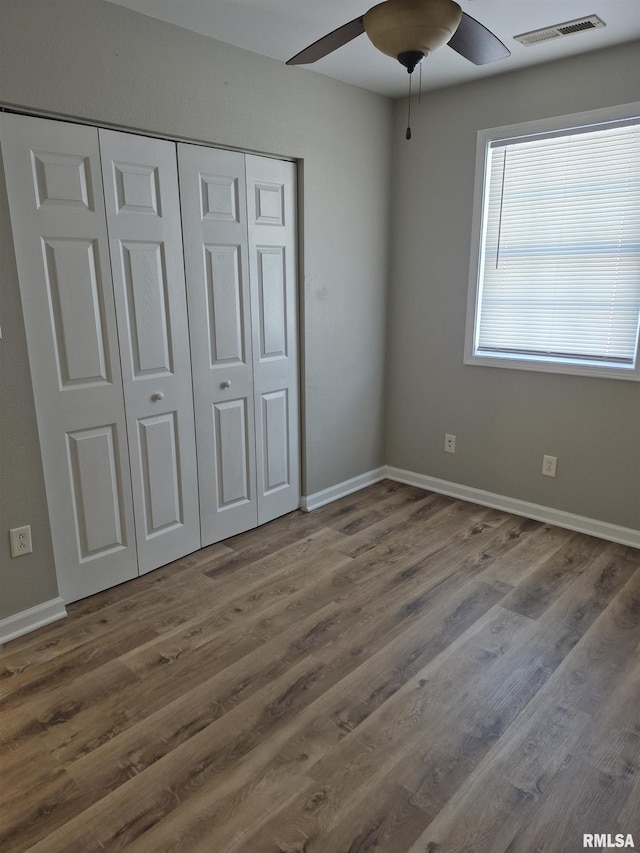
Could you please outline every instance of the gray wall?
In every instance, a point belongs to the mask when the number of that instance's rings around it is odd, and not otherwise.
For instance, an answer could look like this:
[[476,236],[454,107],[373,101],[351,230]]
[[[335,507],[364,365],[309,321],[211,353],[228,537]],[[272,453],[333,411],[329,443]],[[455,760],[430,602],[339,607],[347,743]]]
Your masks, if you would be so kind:
[[[463,365],[463,356],[477,129],[588,110],[640,99],[640,43],[430,93],[412,113],[413,139],[408,144],[402,136],[406,122],[406,101],[397,103],[393,185],[392,267],[388,340],[387,464],[635,529],[640,528],[640,383]],[[558,456],[558,473],[555,480],[540,475],[544,453]],[[457,435],[456,455],[443,453],[445,432]]]
[[[0,103],[264,153],[298,158],[303,161],[302,242],[304,273],[302,282],[304,394],[304,492],[311,493],[383,465],[385,322],[392,118],[392,103],[380,96],[219,43],[98,0],[0,0]],[[3,396],[0,424],[3,460],[0,507],[0,619],[57,595],[20,302],[4,190],[0,185],[1,303],[0,380]],[[34,555],[10,560],[7,528],[28,523],[34,528]]]

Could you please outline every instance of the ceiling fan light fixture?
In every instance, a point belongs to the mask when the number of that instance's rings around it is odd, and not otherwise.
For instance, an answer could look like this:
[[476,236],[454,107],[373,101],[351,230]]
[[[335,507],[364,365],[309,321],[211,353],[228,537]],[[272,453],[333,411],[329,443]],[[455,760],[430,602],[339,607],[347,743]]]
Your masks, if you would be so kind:
[[385,54],[397,59],[400,55],[416,52],[427,56],[450,41],[459,26],[462,15],[461,7],[453,0],[388,0],[371,8],[364,16],[364,26],[366,34],[375,47]]

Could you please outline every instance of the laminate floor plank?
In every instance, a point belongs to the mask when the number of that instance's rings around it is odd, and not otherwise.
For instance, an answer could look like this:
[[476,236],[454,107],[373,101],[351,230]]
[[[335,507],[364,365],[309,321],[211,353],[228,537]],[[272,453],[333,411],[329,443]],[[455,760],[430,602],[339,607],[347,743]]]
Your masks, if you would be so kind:
[[[221,637],[220,648],[224,654],[220,668],[228,683],[224,689],[218,678],[216,685],[205,684],[207,697],[211,691],[216,698],[215,710],[218,715],[242,699],[249,688],[253,689],[274,678],[287,666],[296,663],[300,656],[315,652],[317,657],[336,669],[336,659],[344,647],[342,670],[359,664],[359,656],[354,654],[353,643],[372,652],[376,644],[387,644],[389,632],[406,628],[411,622],[405,618],[398,622],[394,601],[401,607],[412,590],[420,590],[429,581],[413,574],[404,587],[382,598],[372,580],[325,606],[324,611],[316,611],[305,621],[296,623],[294,628],[277,634],[259,647],[252,641],[251,632],[245,630],[239,637],[250,646],[241,648],[248,656],[232,654],[231,638]],[[505,594],[488,587],[472,591],[471,600],[462,605],[458,598],[452,604],[445,628],[453,636]],[[109,758],[109,752],[123,748],[127,751],[137,744],[135,751],[139,768],[143,766],[141,757],[144,734],[132,729],[127,735],[110,741],[101,750],[102,756],[87,756],[82,763],[102,767],[114,765],[113,757]],[[189,722],[182,719],[176,724],[184,738],[200,723],[203,727],[209,722],[209,710],[198,704],[197,695],[202,691],[194,686],[189,694]],[[148,714],[141,723],[145,730],[150,722],[156,744],[150,753],[155,756],[159,747],[158,742],[166,748],[175,742],[159,723],[158,716]],[[97,784],[105,791],[111,786],[103,777]],[[199,661],[197,671],[204,673],[204,663]],[[207,656],[211,659],[214,650],[208,645]],[[414,608],[414,618],[420,612]],[[367,620],[360,621],[364,612]]]
[[[197,569],[202,565],[228,554],[230,550],[225,543],[216,543],[143,575],[133,580],[105,590],[92,596],[70,604],[67,610],[76,618],[97,614],[106,608],[114,605],[135,609],[135,602],[127,603],[129,598],[137,598],[167,584],[178,585],[185,582],[184,576]],[[57,623],[61,631],[65,629]]]
[[72,721],[82,718],[86,721],[89,714],[102,714],[106,703],[130,688],[139,689],[140,679],[117,658],[67,684],[44,691],[31,701],[21,704],[17,707],[0,713],[2,738],[5,748],[1,753],[4,779],[13,765],[19,766],[26,760],[26,756],[46,755],[47,751],[54,749],[59,760],[64,760],[61,748],[63,740],[55,734],[64,728],[64,741],[73,737]]
[[[350,559],[331,557],[331,570],[320,574],[314,583],[298,588],[289,588],[277,572],[274,579],[268,571],[265,579],[221,605],[242,627],[241,631],[231,625],[228,617],[216,618],[216,608],[199,619],[195,625],[191,622],[182,630],[163,635],[148,643],[143,643],[134,651],[121,656],[120,661],[146,681],[142,689],[135,685],[109,696],[101,707],[86,708],[77,702],[74,707],[79,714],[76,720],[66,704],[66,726],[55,729],[55,747],[60,760],[70,761],[91,751],[137,722],[146,720],[153,712],[202,683],[212,668],[219,670],[259,648],[273,636],[290,627],[292,622],[314,612],[334,599],[341,588],[353,580]],[[263,609],[256,607],[252,613],[243,601],[245,597],[253,598],[267,584],[275,584],[275,600],[268,602],[258,594]],[[58,690],[49,695],[49,716],[61,715],[60,703],[67,703],[68,691]],[[23,711],[13,716],[25,736],[39,734],[41,730],[24,719]],[[315,563],[319,569],[323,568],[322,554],[315,553]],[[382,571],[387,565],[382,561],[378,568]]]
[[[399,678],[390,692],[387,683],[390,667],[364,665],[349,682],[348,700],[337,694],[332,708],[324,696],[314,707],[323,719],[334,722],[333,737],[325,737],[325,755],[314,754],[315,761],[305,772],[316,781],[316,788],[310,792],[305,791],[283,811],[276,814],[255,836],[295,847],[301,837],[311,850],[339,820],[344,811],[367,808],[370,787],[376,778],[381,785],[387,777],[388,766],[407,759],[425,738],[439,740],[439,731],[433,728],[433,722],[442,717],[442,707],[456,701],[461,694],[485,678],[495,659],[485,653],[485,645],[493,639],[497,627],[506,645],[507,636],[515,636],[529,620],[498,609],[481,618],[439,655],[417,667],[417,674],[412,678]],[[408,638],[399,638],[394,644],[406,653],[428,630],[427,619],[422,619]],[[384,660],[388,655],[388,649],[373,656]],[[319,813],[310,805],[312,801],[321,806]],[[251,836],[246,843],[247,851],[255,839]],[[375,674],[382,683],[382,691]],[[405,639],[403,650],[400,639]]]
[[3,791],[3,808],[0,813],[0,848],[3,852],[30,850],[42,837],[66,822],[74,816],[77,810],[88,807],[91,802],[91,794],[79,790],[63,769],[59,769],[50,773],[49,778],[35,780],[32,790],[19,789],[19,795],[5,801]]
[[606,550],[607,542],[577,534],[559,549],[534,572],[515,588],[504,605],[532,618],[538,618],[563,590],[584,572],[589,562],[595,559]]
[[231,775],[229,785],[223,780],[203,788],[201,792],[182,804],[171,814],[169,830],[167,818],[133,841],[127,848],[128,853],[182,853],[187,850],[191,853],[210,853],[218,850],[232,853],[240,847],[247,836],[252,833],[254,827],[266,822],[276,809],[280,808],[306,788],[311,791],[313,783],[303,777],[266,768],[263,772],[252,772],[249,778],[237,771]]
[[[433,495],[428,497],[416,507],[411,505],[408,510],[403,511],[401,517],[396,514],[382,517],[361,532],[353,533],[347,537],[340,548],[341,552],[353,557],[359,556],[376,547],[401,542],[408,547],[414,546],[426,554],[444,546],[441,533],[444,529],[451,536],[455,535],[457,526],[454,519],[459,521],[460,525],[468,519],[479,519],[488,515],[485,508],[469,504],[461,504],[443,496]],[[418,525],[414,524],[418,520],[424,523]]]
[[42,696],[42,691],[57,688],[62,684],[74,681],[85,673],[89,673],[105,663],[116,659],[122,654],[156,637],[157,633],[150,627],[142,623],[133,621],[112,629],[98,641],[86,642],[67,651],[50,661],[37,664],[9,679],[5,679],[0,687],[0,699],[4,711],[20,707],[31,698],[37,699]]
[[[541,705],[535,715],[529,715],[526,723],[519,725],[515,734],[505,739],[506,745],[496,744],[433,819],[412,848],[412,852],[438,850],[490,850],[501,853],[509,849],[513,839],[520,828],[527,825],[536,810],[540,797],[557,774],[570,775],[568,759],[590,721],[588,715],[559,706]],[[531,850],[536,850],[537,839],[533,838]],[[422,799],[419,787],[414,793]],[[411,780],[406,780],[411,790]]]
[[[522,636],[522,644],[515,655],[508,657],[504,643],[483,649],[483,656],[490,660],[505,656],[495,673],[486,673],[478,668],[478,661],[473,661],[473,671],[476,676],[481,672],[482,688],[475,693],[478,699],[486,693],[486,699],[477,703],[481,709],[481,719],[471,718],[471,731],[465,731],[464,720],[454,720],[453,735],[464,734],[464,742],[454,743],[438,722],[449,719],[440,710],[432,724],[428,718],[421,721],[438,744],[446,743],[457,755],[463,754],[468,758],[473,757],[476,762],[517,715],[520,710],[545,682],[553,658],[545,657],[545,652],[554,651],[557,643],[563,640],[565,630],[561,621],[557,625],[557,635],[546,630],[540,638],[535,638],[536,627],[529,622],[529,631]],[[371,772],[372,745],[369,740],[364,744],[356,744],[355,754],[367,758],[362,780],[352,780],[344,768],[349,766],[349,747],[347,741],[342,745],[338,758],[337,772],[342,780],[348,779],[347,787],[354,791]],[[342,708],[340,724],[347,729],[355,729],[365,738],[367,727],[355,728],[362,720],[350,718],[349,712]],[[472,690],[474,686],[472,673],[448,676],[448,684],[462,684],[466,690]],[[440,697],[445,696],[448,706],[457,707],[456,696],[446,694],[447,685],[439,683],[437,679],[430,686]],[[387,739],[399,727],[388,719],[381,720],[376,717],[374,721]],[[527,649],[528,666],[516,668],[515,664]],[[310,771],[315,779],[322,770],[325,760]],[[356,696],[356,708],[366,707],[360,697]],[[384,707],[387,714],[393,707],[395,702],[389,701]],[[501,637],[504,632],[493,627],[494,636]],[[308,840],[315,837],[315,830],[309,827]],[[393,746],[396,751],[401,745],[394,741]],[[279,823],[282,818],[276,817],[273,822]],[[454,766],[457,770],[460,762],[456,760]],[[567,608],[560,604],[563,614]],[[538,645],[534,644],[533,639],[538,639]],[[447,670],[441,668],[438,675]]]
[[[611,720],[594,731],[592,717],[585,712],[559,702],[553,675],[546,686],[528,708],[535,711],[539,721],[537,734],[526,731],[520,735],[521,719],[515,740],[507,735],[503,754],[491,752],[487,771],[484,762],[476,773],[477,787],[461,787],[415,847],[415,851],[437,849],[489,849],[489,839],[494,850],[573,850],[581,838],[574,823],[570,831],[560,830],[561,815],[566,807],[566,796],[559,796],[556,786],[561,784],[548,769],[539,767],[541,753],[548,751],[566,786],[575,786],[574,750],[588,754],[592,741],[611,758],[616,751],[611,742],[612,729]],[[601,770],[589,771],[584,761],[579,768],[579,786],[586,804],[603,783],[610,793],[617,787],[613,800],[613,810],[619,810],[630,794],[620,786],[625,776],[628,781],[630,768],[640,767],[637,750],[633,749],[623,760],[619,754],[615,756],[622,765],[618,780]],[[614,716],[624,709],[629,713],[630,694],[637,696],[637,660],[634,673],[625,673],[619,689],[626,695],[614,697],[614,710],[607,712]],[[559,748],[554,733],[563,733],[554,723],[554,717],[561,722],[579,721],[578,730],[573,723],[569,752]],[[593,819],[599,810],[591,803],[592,819],[583,823],[582,833],[599,826],[606,827],[606,798],[603,798],[600,823]],[[541,812],[549,816],[534,822],[535,830],[522,830],[529,825],[530,814]],[[601,618],[604,622],[616,620],[616,608],[610,614],[603,601]],[[540,840],[547,834],[555,839],[548,848]],[[503,789],[502,796],[497,783],[486,775],[501,777]],[[491,791],[492,799],[485,803],[480,793],[485,790]],[[588,650],[590,644],[588,631],[581,647]],[[513,754],[514,746],[521,751],[521,758]],[[478,815],[477,802],[482,803],[483,813]],[[636,724],[634,719],[630,724],[633,732]]]
[[[37,853],[71,853],[106,849],[121,850],[188,798],[199,792],[204,786],[222,778],[238,760],[245,756],[274,730],[282,728],[324,688],[321,678],[323,666],[309,656],[245,701],[144,768],[144,772],[136,772],[136,753],[126,756],[128,767],[123,761],[116,769],[122,773],[122,783],[104,796],[100,785],[94,792],[96,802],[33,848]],[[100,769],[96,767],[95,772],[99,777]]]
[[100,644],[102,636],[119,627],[128,620],[131,611],[139,612],[143,607],[147,623],[151,621],[154,611],[168,618],[172,604],[181,608],[192,607],[208,588],[207,582],[190,566],[196,559],[192,556],[183,559],[189,562],[189,567],[180,566],[182,561],[175,563],[177,571],[172,575],[167,573],[167,567],[157,570],[163,573],[163,578],[155,579],[152,585],[147,579],[153,576],[154,572],[117,587],[121,594],[121,599],[111,589],[88,600],[99,597],[103,600],[99,607],[79,602],[68,606],[68,613],[74,620],[75,632],[69,632],[64,620],[35,632],[39,636],[22,645],[19,651],[4,655],[0,672],[0,684],[5,683],[12,687],[14,676],[21,675],[20,684],[30,677],[35,665],[49,661],[88,643]]
[[[211,703],[206,692],[203,703],[199,703],[193,689],[187,702],[183,702],[189,713],[188,719],[180,718],[173,720],[171,707],[169,716],[174,734],[162,726],[159,714],[147,716],[140,727],[128,730],[127,735],[110,740],[94,755],[88,756],[70,767],[69,772],[83,789],[99,790],[104,793],[132,775],[131,755],[135,757],[135,771],[139,773],[184,739],[211,721]],[[338,649],[337,638],[331,637],[329,620],[322,619],[316,624],[309,627],[295,643],[295,649],[288,649],[282,657],[290,662],[296,659],[294,652],[309,651],[316,642],[327,643],[335,658]],[[233,670],[231,687],[224,689],[219,685],[214,692],[216,698],[214,712],[218,716],[232,700],[223,697],[229,693],[234,701],[240,701],[242,693],[236,682],[240,679],[243,685],[246,681],[253,686],[261,684],[258,678]],[[385,605],[380,605],[379,618],[371,618],[371,612],[363,627],[367,642],[360,645],[371,647],[384,624],[382,613],[386,606],[388,610],[389,629],[397,627],[393,609],[387,606],[393,602],[385,599]],[[346,617],[354,610],[357,616],[363,609],[353,592],[349,599],[343,602],[342,609]],[[340,662],[341,672],[347,671],[359,662],[349,647]],[[265,668],[263,675],[269,681],[278,673],[273,661],[275,650],[267,655],[271,666]],[[452,624],[460,623],[460,613],[465,613],[467,619],[474,611],[456,601],[454,613],[458,614]],[[376,590],[369,585],[360,588],[362,600],[376,598]],[[487,607],[502,594],[491,588],[486,588],[489,595]],[[81,768],[89,765],[94,769],[93,778],[82,775]],[[348,630],[346,640],[350,644],[353,638],[353,625],[347,618]],[[327,671],[335,678],[336,661],[329,661]],[[407,591],[395,589],[395,594],[399,601],[406,599]],[[421,580],[415,574],[409,578],[411,587],[417,587]],[[145,747],[146,731],[154,732],[152,742]],[[471,541],[475,547],[481,547],[474,536]],[[110,768],[111,777],[103,769]],[[99,776],[95,778],[95,770],[99,770]]]
[[[139,724],[144,728],[157,712],[161,712],[177,699],[185,697],[187,706],[193,702],[202,685],[206,685],[233,666],[230,692],[235,702],[260,684],[259,676],[274,671],[282,655],[279,648],[300,639],[300,632],[310,632],[321,623],[323,610],[338,609],[329,596],[323,599],[306,591],[306,603],[296,608],[296,622],[291,630],[291,614],[284,605],[279,612],[273,612],[267,629],[261,627],[261,617],[257,617],[240,632],[235,627],[218,633],[208,642],[183,657],[175,650],[169,654],[144,644],[144,659],[151,661],[143,668],[131,669],[137,680],[111,696],[100,706],[93,707],[58,731],[56,748],[61,760],[71,761],[89,754],[105,745],[110,747],[118,735],[124,736],[128,730]],[[260,654],[265,647],[274,651],[268,667],[261,663],[264,671],[249,679],[246,670],[252,661],[262,661]],[[225,704],[221,693],[216,700],[221,714]],[[129,655],[124,655],[120,661],[129,667]],[[299,652],[305,650],[301,642]],[[306,623],[303,614],[309,615]],[[292,655],[291,662],[298,658]]]
[[[428,502],[434,498],[432,494],[423,490],[387,481],[383,481],[357,494],[355,500],[352,495],[321,507],[313,513],[321,523],[347,535],[366,535],[366,531],[403,508],[419,507],[423,502]],[[366,497],[360,497],[366,493]]]
[[520,825],[509,846],[509,853],[528,853],[533,850],[551,853],[583,849],[582,839],[584,833],[610,833],[615,840],[616,834],[638,836],[638,802],[632,804],[633,818],[623,819],[626,807],[630,805],[631,788],[601,772],[595,772],[573,755],[570,770],[560,774],[553,780],[538,807],[532,814],[531,820]]
[[238,584],[226,589],[216,581],[209,583],[210,605],[205,614],[199,607],[195,617],[188,618],[122,657],[123,662],[142,677],[168,661],[180,662],[189,660],[189,655],[208,645],[224,634],[235,629],[237,638],[241,637],[240,626],[245,634],[252,628],[264,622],[274,631],[273,616],[280,611],[299,608],[298,615],[305,615],[304,603],[309,599],[319,607],[328,599],[309,594],[312,587],[308,578],[308,563],[312,561],[318,572],[318,577],[327,582],[351,564],[349,558],[336,559],[336,555],[315,545],[311,547],[306,546],[290,546],[271,558],[264,558],[250,565],[251,571],[239,572]]
[[[341,756],[348,743],[345,739],[355,724],[345,714],[345,696],[354,696],[354,701],[366,708],[366,716],[383,704],[395,663],[419,669],[419,661],[412,655],[415,648],[435,625],[427,624],[433,618],[424,616],[392,644],[385,646],[369,661],[349,672],[307,708],[279,738],[276,761],[269,767],[272,782],[279,774],[283,780],[293,775],[315,773],[313,765],[333,747],[337,748],[339,776],[345,778]],[[172,827],[177,825],[180,836],[188,834],[192,842],[197,828],[210,833],[204,842],[212,845],[211,849],[216,849],[222,837],[226,837],[226,827],[211,828],[208,819],[215,797],[213,793],[205,791],[201,796],[178,808],[172,820]],[[244,782],[244,787],[234,790],[234,799],[244,803],[246,811],[234,815],[235,823],[244,821],[244,827],[256,824],[248,792],[264,774],[264,767],[257,761],[256,776]],[[347,644],[341,656],[337,649],[334,661],[326,666],[335,672],[340,656],[348,669],[350,650]],[[528,621],[505,610],[506,620],[513,623]],[[149,836],[157,846],[162,834],[161,830]],[[399,688],[408,678],[407,673],[394,684],[395,689]],[[382,659],[374,669],[371,665],[374,657]],[[469,667],[469,671],[478,672],[475,660]],[[364,754],[372,755],[371,746],[368,742]],[[142,843],[140,849],[153,849],[153,845]],[[367,696],[366,707],[363,701],[360,696]],[[410,724],[409,735],[414,727]]]
[[211,569],[205,567],[205,571],[209,576],[219,578],[226,575],[233,575],[242,567],[271,556],[290,545],[297,544],[316,533],[323,527],[312,514],[297,510],[267,524],[224,541],[228,552],[213,559]]
[[[610,694],[623,680],[627,669],[637,653],[640,642],[640,572],[636,571],[610,600],[601,599],[601,610],[599,614],[593,609],[593,599],[589,589],[577,584],[572,601],[568,594],[563,602],[561,598],[554,607],[559,608],[566,602],[569,606],[565,612],[566,640],[572,647],[572,653],[563,659],[555,674],[551,688],[556,699],[561,703],[592,713],[606,702]],[[590,612],[590,622],[585,621],[584,612]]]
[[[378,850],[387,853],[403,853],[420,833],[429,820],[407,791],[390,780],[384,780],[375,785],[369,785],[366,800],[366,808],[361,807],[346,814],[328,833],[316,836],[305,845],[298,845],[296,849],[303,849],[310,853],[341,853],[345,851],[357,851]],[[253,841],[253,846],[240,847],[237,853],[268,853],[279,848],[259,837]],[[276,844],[282,849],[287,849],[276,836]],[[312,800],[308,807],[312,809],[316,801]],[[318,792],[315,799],[322,795]],[[288,846],[295,850],[296,846]]]
[[593,713],[593,723],[582,746],[585,762],[596,769],[627,784],[634,785],[640,776],[638,769],[640,765],[640,654],[631,654],[614,689],[609,695],[606,702],[601,703]]
[[268,643],[256,654],[247,656],[236,666],[227,668],[188,692],[186,696],[177,698],[135,726],[101,746],[99,754],[80,757],[68,767],[69,774],[78,782],[105,791],[116,789],[124,774],[130,776],[131,760],[135,756],[135,772],[140,772],[225,716],[229,712],[260,691],[283,677],[300,662],[309,657],[314,637],[321,643],[323,634],[329,634],[337,621],[338,607],[332,603],[310,617],[302,626],[309,638],[307,643],[299,644],[297,634],[298,626],[284,638],[278,638],[278,644]]
[[84,853],[126,850],[151,853],[575,853],[587,832],[632,833],[640,847],[640,551],[398,483],[382,481],[307,514],[297,511],[69,607],[69,618],[5,645],[0,655],[0,849],[5,853]]
[[[175,748],[180,741],[200,730],[219,715],[228,710],[227,705],[243,698],[238,682],[259,685],[259,667],[263,669],[262,675],[270,682],[278,673],[275,663],[278,657],[276,649],[272,653],[266,646],[264,650],[270,665],[260,664],[260,658],[252,662],[258,673],[253,674],[233,670],[231,687],[226,691],[219,686],[212,693],[216,697],[213,709],[207,692],[202,704],[198,704],[194,689],[189,695],[188,710],[190,715],[188,720],[181,718],[172,723],[176,734],[172,735],[161,725],[158,714],[148,716],[140,727],[141,731],[129,729],[128,735],[113,739],[99,749],[99,753],[88,760],[82,759],[68,770],[84,788],[88,787],[103,792],[112,789],[124,779],[130,777],[134,768],[137,774],[163,756],[168,749]],[[296,660],[296,654],[307,653],[318,643],[328,643],[333,649],[340,634],[332,639],[332,630],[340,622],[333,617],[322,616],[319,620],[315,618],[309,626],[296,626],[296,630],[303,629],[303,633],[281,655],[289,665]],[[351,622],[349,618],[354,607],[353,600],[343,602],[340,609],[337,603],[332,605],[335,611],[341,609],[350,631]],[[357,661],[351,654],[344,656],[343,669],[356,665]],[[93,770],[93,777],[82,776],[78,767],[89,764]],[[362,587],[361,592],[365,600],[376,594],[368,587]],[[378,622],[369,620],[366,624],[370,633],[377,629]],[[152,742],[145,748],[145,739],[151,737],[146,732],[153,732]],[[224,701],[225,692],[230,694],[231,698]],[[106,774],[103,768],[109,768],[112,776]],[[358,606],[354,612],[359,613],[362,606]],[[136,756],[133,766],[131,756]],[[95,778],[96,769],[100,775]]]
[[495,556],[491,570],[491,575],[499,580],[504,580],[516,588],[530,575],[535,571],[560,548],[570,541],[574,533],[565,529],[553,527],[528,519],[522,518],[520,527],[513,533],[511,542],[503,549],[502,553]]

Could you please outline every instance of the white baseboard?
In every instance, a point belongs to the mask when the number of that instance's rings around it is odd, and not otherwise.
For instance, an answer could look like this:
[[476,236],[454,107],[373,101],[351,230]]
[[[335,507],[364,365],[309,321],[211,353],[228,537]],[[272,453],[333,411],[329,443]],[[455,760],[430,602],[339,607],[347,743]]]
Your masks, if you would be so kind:
[[302,496],[301,501],[301,509],[309,512],[331,502],[382,480],[387,476],[385,467],[381,467],[337,484],[336,485],[310,495]]
[[67,616],[67,612],[62,598],[56,598],[0,620],[0,645]]
[[640,549],[640,530],[636,530],[525,501],[493,493],[479,489],[392,467],[387,465],[384,470],[386,478],[428,490],[547,523],[557,526]]

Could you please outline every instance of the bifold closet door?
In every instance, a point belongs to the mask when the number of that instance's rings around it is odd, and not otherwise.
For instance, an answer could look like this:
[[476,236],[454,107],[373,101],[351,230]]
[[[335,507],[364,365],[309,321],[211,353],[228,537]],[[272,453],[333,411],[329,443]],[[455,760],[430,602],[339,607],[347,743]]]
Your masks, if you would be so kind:
[[199,479],[202,545],[207,545],[257,526],[257,509],[255,461],[255,430],[246,208],[246,190],[243,154],[178,143],[179,173],[191,341]]
[[140,574],[172,561],[201,547],[191,368],[175,143],[102,129],[99,133],[107,220],[120,347]]
[[105,217],[97,129],[89,127],[4,113],[0,118],[0,134],[19,277],[60,595],[68,603],[137,576],[138,572],[123,395]]
[[246,154],[247,207],[250,273],[256,435],[258,525],[298,508],[300,494],[299,429],[296,277],[297,273],[295,212],[296,176],[294,163]]
[[289,162],[179,143],[178,156],[192,351],[203,545],[228,537],[298,508],[300,493],[296,272],[295,165]]
[[0,132],[60,594],[68,602],[93,594],[287,512],[299,506],[298,393],[295,227],[295,170],[292,163],[242,154],[45,119],[0,114]]

